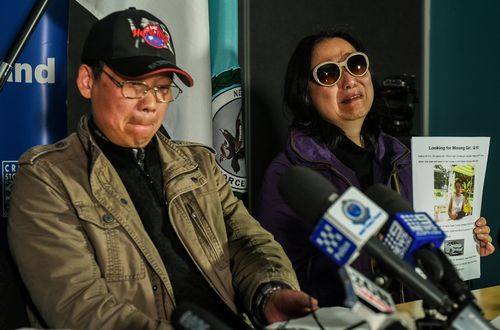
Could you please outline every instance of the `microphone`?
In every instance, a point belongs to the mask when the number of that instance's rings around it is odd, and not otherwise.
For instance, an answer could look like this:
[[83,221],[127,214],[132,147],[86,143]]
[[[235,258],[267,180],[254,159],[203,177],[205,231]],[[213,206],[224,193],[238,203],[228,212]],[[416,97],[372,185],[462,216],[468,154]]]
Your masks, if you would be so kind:
[[195,305],[188,303],[183,303],[176,307],[171,316],[171,322],[175,330],[231,330],[231,328],[212,314]]
[[403,317],[397,311],[391,295],[355,269],[345,264],[339,271],[346,293],[346,298],[345,305],[351,309],[351,311],[366,320],[371,329],[389,329],[393,330],[404,329],[412,329],[416,326],[413,321]]
[[457,302],[474,302],[475,298],[468,289],[466,284],[459,276],[453,264],[439,248],[447,236],[426,212],[414,212],[408,201],[399,194],[388,187],[380,184],[376,184],[370,187],[365,191],[366,195],[394,217],[384,234],[383,242],[397,255],[413,266],[417,266],[436,284],[440,284]]
[[439,248],[444,240],[446,235],[428,214],[424,212],[415,213],[409,203],[399,194],[386,186],[378,184],[368,188],[364,193],[390,214],[394,214],[394,219],[384,234],[384,242],[398,255],[409,263],[418,267],[435,283],[445,290],[459,305],[451,314],[444,314],[450,317],[451,325],[456,329],[493,329],[491,325],[485,321],[481,311],[467,285],[460,277],[454,266],[445,254]]
[[397,255],[403,259],[409,264],[414,265],[414,253],[421,248],[428,245],[433,246],[440,247],[447,236],[442,229],[424,212],[414,212],[409,202],[396,192],[384,185],[380,184],[375,184],[367,189],[364,193],[383,209],[390,214],[393,219],[383,232],[384,237],[383,242],[387,246]]
[[312,242],[336,262],[347,263],[355,253],[351,250],[360,250],[375,259],[384,271],[396,278],[413,291],[431,306],[437,309],[443,314],[449,314],[453,309],[453,303],[448,296],[431,283],[420,276],[411,267],[398,257],[378,239],[372,236],[366,240],[365,234],[374,232],[383,225],[379,219],[387,216],[384,211],[373,207],[374,202],[364,205],[360,201],[369,200],[358,189],[351,187],[340,199],[332,184],[320,174],[310,169],[296,166],[292,166],[284,173],[279,182],[278,188],[284,199],[293,210],[306,221],[316,223],[318,214],[320,214],[320,219],[311,238]]
[[310,237],[313,244],[326,254],[340,267],[353,261],[359,254],[360,249],[372,236],[376,235],[384,224],[388,217],[387,213],[366,197],[354,187],[350,187],[339,197],[336,188],[321,175],[309,169],[298,167],[290,167],[280,179],[278,183],[278,188],[284,199],[300,217],[311,223],[316,223],[316,227]]
[[5,60],[0,63],[0,92],[3,87],[9,76],[13,68],[13,65],[19,56],[21,52],[39,20],[42,16],[48,4],[48,0],[40,0],[33,8],[28,18],[23,27],[22,31],[18,34],[15,42],[11,47]]

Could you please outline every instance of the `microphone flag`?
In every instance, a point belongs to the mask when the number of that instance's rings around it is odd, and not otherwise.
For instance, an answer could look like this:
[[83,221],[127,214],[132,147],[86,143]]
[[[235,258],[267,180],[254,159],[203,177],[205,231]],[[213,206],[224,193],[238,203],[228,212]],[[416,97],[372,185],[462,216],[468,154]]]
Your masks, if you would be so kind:
[[402,213],[396,213],[393,220],[388,229],[384,234],[383,242],[397,255],[410,264],[414,264],[413,259],[414,253],[424,245],[431,244],[438,248],[442,245],[446,235],[440,227],[424,212],[406,212]]
[[316,226],[310,237],[311,242],[333,260],[337,265],[342,266],[351,262],[358,256],[360,248],[372,237],[376,235],[384,224],[388,217],[387,213],[369,199],[355,187],[350,187],[331,205],[323,215]]

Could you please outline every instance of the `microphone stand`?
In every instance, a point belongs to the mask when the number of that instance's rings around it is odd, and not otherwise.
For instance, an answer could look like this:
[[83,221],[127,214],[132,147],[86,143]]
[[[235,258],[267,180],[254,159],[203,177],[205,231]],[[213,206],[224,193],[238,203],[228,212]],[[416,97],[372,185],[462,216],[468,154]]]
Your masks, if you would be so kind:
[[15,62],[19,56],[26,43],[33,31],[44,12],[47,6],[49,0],[39,0],[35,5],[31,11],[29,16],[22,29],[18,34],[8,53],[7,57],[4,61],[0,62],[0,91],[2,90],[13,68]]
[[424,300],[422,306],[425,317],[415,320],[415,323],[418,330],[434,330],[447,329],[448,325],[446,321],[438,318],[439,313],[434,309],[429,306]]
[[427,249],[422,248],[415,252],[414,256],[417,264],[422,271],[430,278],[432,283],[437,283],[439,287],[449,294],[454,302],[454,309],[450,312],[440,313],[447,318],[443,321],[436,319],[437,311],[430,309],[429,306],[423,303],[424,312],[426,316],[422,319],[416,322],[418,329],[446,329],[450,327],[459,330],[481,329],[488,330],[494,329],[492,325],[484,319],[481,309],[477,304],[475,298],[469,290],[467,283],[461,280],[453,265],[441,250],[434,247],[425,248]]

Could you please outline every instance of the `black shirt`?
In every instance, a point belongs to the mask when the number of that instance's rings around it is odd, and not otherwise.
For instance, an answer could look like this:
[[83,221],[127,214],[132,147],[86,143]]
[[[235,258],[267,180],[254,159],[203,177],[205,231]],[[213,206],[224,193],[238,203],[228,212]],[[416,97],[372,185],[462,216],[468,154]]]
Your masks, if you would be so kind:
[[175,232],[168,218],[167,206],[163,193],[163,186],[162,171],[156,138],[154,139],[143,149],[124,148],[116,145],[108,140],[95,128],[95,124],[89,124],[97,143],[118,173],[129,194],[146,230],[158,251],[166,267],[173,288],[175,299],[178,305],[184,302],[193,303],[215,315],[236,329],[243,328],[241,321],[227,306],[218,295],[210,286],[190,257]]
[[344,135],[343,135],[338,144],[334,147],[330,149],[340,161],[355,172],[361,186],[361,190],[364,190],[373,184],[373,166],[372,162],[374,155],[374,148],[369,138],[364,139],[365,144],[364,148],[357,145]]

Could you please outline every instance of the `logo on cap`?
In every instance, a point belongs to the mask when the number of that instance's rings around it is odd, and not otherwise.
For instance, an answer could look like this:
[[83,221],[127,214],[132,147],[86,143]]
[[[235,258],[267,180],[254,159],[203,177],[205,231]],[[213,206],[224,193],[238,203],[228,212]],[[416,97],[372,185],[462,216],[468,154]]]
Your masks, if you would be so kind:
[[131,19],[129,19],[132,35],[135,38],[140,37],[146,43],[151,46],[158,49],[167,48],[173,53],[169,34],[166,30],[160,23],[149,20],[145,18],[142,18],[141,23],[142,28],[137,28],[134,24]]
[[152,46],[156,48],[163,48],[168,42],[168,36],[164,33],[159,25],[149,24],[151,25],[146,26],[143,30],[142,36],[145,42]]

